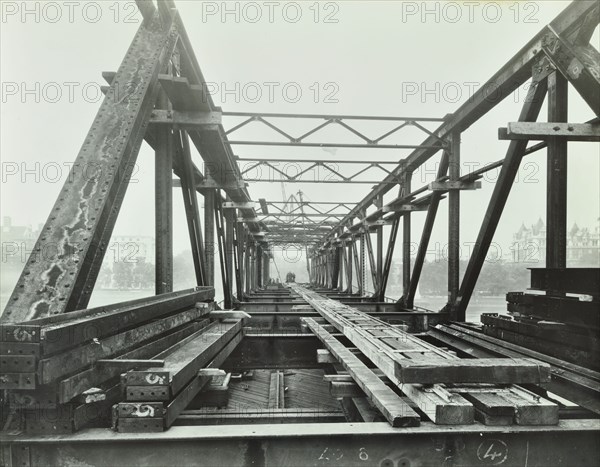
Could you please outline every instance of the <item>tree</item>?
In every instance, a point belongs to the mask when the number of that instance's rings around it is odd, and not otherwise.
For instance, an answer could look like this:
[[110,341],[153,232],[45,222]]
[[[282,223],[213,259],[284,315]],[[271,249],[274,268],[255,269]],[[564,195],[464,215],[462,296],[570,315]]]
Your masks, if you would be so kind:
[[111,268],[108,263],[103,263],[101,267],[97,281],[97,286],[100,288],[110,288],[112,284],[112,280],[113,272]]
[[174,289],[177,290],[194,287],[196,286],[196,281],[192,254],[191,250],[186,250],[173,257],[173,271]]
[[121,289],[125,289],[132,288],[134,280],[133,270],[134,268],[134,263],[130,262],[115,262],[113,268],[113,278],[115,286]]
[[155,269],[153,264],[147,262],[143,259],[138,259],[138,261],[135,265],[132,272],[133,278],[133,285],[138,288],[144,289],[148,289],[154,287],[155,277]]

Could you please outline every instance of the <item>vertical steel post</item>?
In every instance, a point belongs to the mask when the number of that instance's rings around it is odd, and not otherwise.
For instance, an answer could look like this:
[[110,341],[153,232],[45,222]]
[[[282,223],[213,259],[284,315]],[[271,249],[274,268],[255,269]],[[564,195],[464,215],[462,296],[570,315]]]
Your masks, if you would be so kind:
[[204,190],[204,231],[206,270],[206,284],[213,287],[215,283],[215,254],[216,250],[215,245],[215,214],[214,210],[215,196],[215,189]]
[[[234,230],[236,222],[236,209],[224,209],[223,211],[225,223],[224,227],[225,233],[225,264],[227,271],[228,285],[229,289],[228,294],[231,297],[233,293],[233,288],[234,244]],[[229,197],[226,197],[227,201],[231,201]]]
[[351,238],[347,245],[347,293],[352,294],[353,290],[353,256],[352,249],[353,241]]
[[[411,265],[411,213],[409,211],[404,213],[403,218],[403,236],[402,253],[403,257],[402,261],[403,277],[403,295],[406,296],[410,287]],[[404,175],[403,186],[404,193],[410,193],[411,189],[411,185],[412,173],[406,171]]]
[[364,296],[366,292],[366,251],[365,232],[361,230],[360,239],[360,247],[359,270],[360,279],[359,288],[359,292],[360,296]]
[[[378,226],[376,229],[376,238],[377,242],[376,251],[376,272],[375,276],[377,280],[377,290],[375,290],[376,295],[378,295],[380,301],[382,298],[380,297],[384,295],[381,290],[383,286],[383,232],[384,226]],[[383,196],[379,196],[374,203],[377,208],[383,208]]]
[[[451,189],[449,192],[448,217],[448,304],[454,303],[458,295],[459,284],[460,232],[460,189]],[[449,182],[457,182],[460,177],[460,133],[455,132],[450,135],[449,166]],[[456,316],[451,316],[452,320],[464,321],[465,317],[464,312]]]
[[263,250],[261,244],[257,244],[256,251],[256,288],[260,289],[263,285],[262,275],[263,269]]
[[[546,268],[566,268],[567,214],[567,139],[559,137],[552,137],[548,140],[547,155],[547,172],[546,241]],[[548,76],[548,122],[568,122],[568,81],[558,70]]]
[[[173,153],[174,149],[172,127],[158,128],[155,134],[156,138],[155,153],[155,291],[157,295],[173,291],[173,190],[172,184],[173,174]],[[162,108],[168,108],[169,102],[165,92],[161,90],[158,100],[157,107]]]
[[215,222],[217,234],[220,267],[223,291],[224,299],[224,307],[227,309],[231,308],[232,304],[231,295],[231,272],[229,267],[228,269],[227,249],[225,227],[225,223],[221,201],[221,196],[220,192],[216,192],[214,207],[215,217]]

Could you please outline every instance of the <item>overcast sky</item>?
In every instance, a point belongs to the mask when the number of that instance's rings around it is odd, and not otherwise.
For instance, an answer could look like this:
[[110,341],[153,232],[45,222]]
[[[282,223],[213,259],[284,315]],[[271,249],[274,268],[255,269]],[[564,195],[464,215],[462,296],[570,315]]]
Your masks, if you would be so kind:
[[[560,1],[522,2],[311,2],[281,2],[227,3],[229,13],[223,16],[223,2],[176,1],[206,80],[214,85],[214,102],[228,111],[248,111],[437,117],[452,112],[569,3]],[[24,14],[23,2],[2,2],[1,57],[2,104],[1,108],[2,216],[11,216],[15,225],[44,223],[99,106],[98,86],[102,84],[101,71],[116,71],[141,21],[133,2],[82,2],[25,2],[30,13]],[[505,248],[522,222],[530,224],[545,216],[545,150],[526,159],[494,240]],[[571,143],[569,161],[568,224],[595,227],[599,214],[598,176],[600,171],[597,144]],[[516,120],[527,90],[523,87],[463,135],[462,156],[464,172],[503,157],[509,142],[497,140],[497,128]],[[153,152],[144,145],[114,234],[153,234]],[[238,156],[398,160],[410,154],[410,150],[339,150],[238,147],[233,148]],[[483,183],[483,190],[462,194],[461,241],[474,241],[493,187],[494,172]],[[308,200],[359,201],[368,191],[371,185],[288,184],[285,188],[287,196],[301,188]],[[187,246],[187,236],[180,196],[175,192],[176,252]],[[283,199],[280,183],[256,183],[249,186],[252,198]],[[583,122],[593,116],[572,87],[570,91],[570,122]],[[432,242],[446,242],[446,204],[442,205]],[[400,144],[419,144],[425,136],[411,130],[391,141]],[[358,126],[375,138],[390,128],[389,124]],[[413,215],[413,234],[416,241],[424,215]],[[245,135],[273,138],[272,134],[258,129]],[[419,172],[412,181],[416,187],[429,179]],[[338,131],[315,138],[316,142],[338,137]],[[433,172],[437,157],[425,167]],[[289,130],[298,131],[305,127],[298,123]]]

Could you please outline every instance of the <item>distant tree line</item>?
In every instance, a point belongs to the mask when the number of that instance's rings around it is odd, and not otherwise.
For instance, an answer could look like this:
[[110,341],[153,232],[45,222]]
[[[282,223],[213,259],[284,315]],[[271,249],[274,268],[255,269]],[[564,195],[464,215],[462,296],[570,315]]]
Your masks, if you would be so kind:
[[[502,295],[509,291],[518,291],[526,289],[530,283],[530,273],[526,266],[522,263],[496,261],[498,262],[485,262],[477,282],[475,291],[482,295]],[[419,290],[422,295],[439,296],[443,296],[447,295],[447,271],[448,265],[446,261],[434,261],[424,263],[423,269],[419,283]],[[467,261],[460,261],[460,278],[463,275],[467,265]]]

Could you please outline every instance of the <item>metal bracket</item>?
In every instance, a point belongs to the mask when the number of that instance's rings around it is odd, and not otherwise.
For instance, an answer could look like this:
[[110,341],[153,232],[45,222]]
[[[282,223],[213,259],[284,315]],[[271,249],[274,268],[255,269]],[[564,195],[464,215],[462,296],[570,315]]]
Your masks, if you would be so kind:
[[244,202],[235,202],[227,201],[222,203],[222,208],[225,209],[252,209],[256,206],[254,201]]
[[452,190],[475,190],[481,188],[481,182],[477,181],[447,181],[443,182],[431,182],[428,186],[429,191],[442,191],[444,192]]

